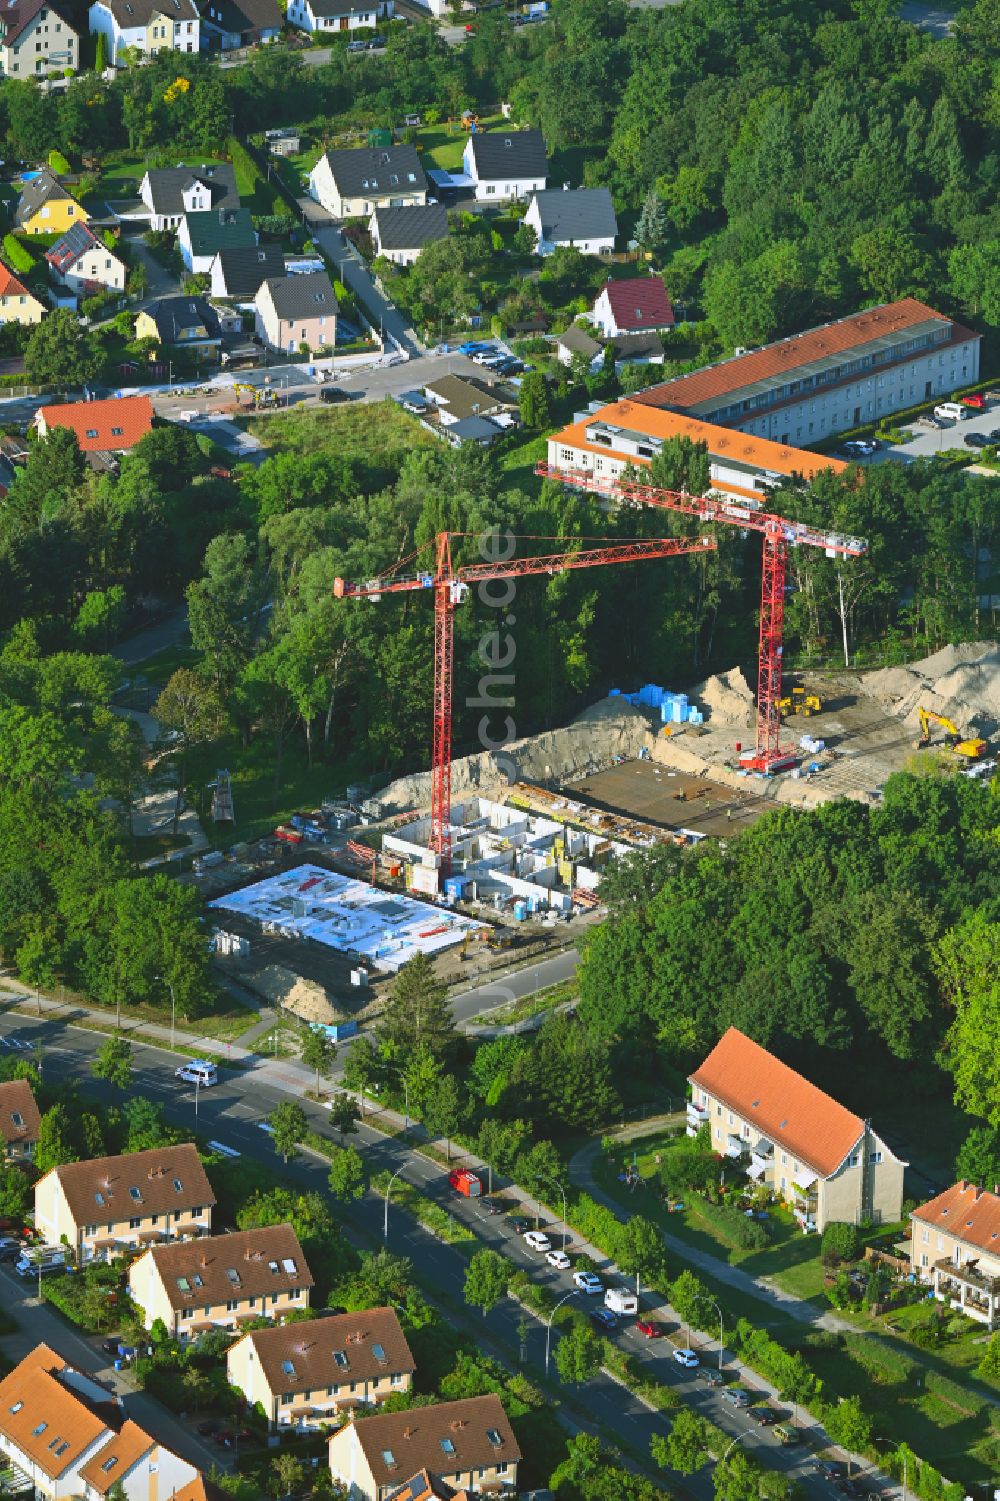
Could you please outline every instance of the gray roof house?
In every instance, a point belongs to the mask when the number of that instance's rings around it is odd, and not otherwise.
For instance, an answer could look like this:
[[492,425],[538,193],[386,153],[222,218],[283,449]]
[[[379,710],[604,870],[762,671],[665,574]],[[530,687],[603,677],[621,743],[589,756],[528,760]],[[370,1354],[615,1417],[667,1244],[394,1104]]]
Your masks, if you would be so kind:
[[609,189],[603,188],[546,190],[533,195],[524,219],[536,232],[538,252],[543,255],[551,253],[557,246],[573,246],[588,254],[608,253],[613,250],[618,227]]
[[238,208],[240,204],[233,167],[228,163],[220,163],[147,170],[140,184],[139,195],[150,212],[151,227],[155,230],[176,229],[186,214],[222,208]]
[[448,233],[447,211],[441,203],[395,207],[381,205],[374,210],[370,223],[370,230],[377,253],[400,265],[410,265],[428,244],[446,238]]
[[330,278],[325,270],[263,280],[254,300],[256,332],[273,349],[295,353],[303,344],[311,350],[325,349],[332,354],[336,338],[337,300]]
[[339,218],[368,215],[378,206],[422,205],[426,202],[427,180],[414,147],[405,143],[381,148],[355,148],[326,151],[309,174],[311,195],[330,213]]
[[476,185],[476,201],[498,201],[525,197],[546,187],[548,168],[544,139],[537,129],[522,130],[499,130],[473,134],[466,144],[463,155],[463,170]]
[[209,50],[217,48],[225,50],[273,40],[279,36],[284,19],[276,0],[201,0],[202,34]]
[[178,247],[185,267],[195,273],[208,272],[215,257],[221,250],[248,248],[256,246],[256,237],[249,208],[222,206],[205,211],[185,214],[178,231]]
[[176,296],[160,299],[138,313],[136,321],[136,337],[154,337],[164,346],[181,345],[188,347],[219,347],[221,343],[221,331],[217,314],[205,298],[200,296]]
[[284,253],[279,246],[268,244],[244,248],[221,250],[213,259],[210,271],[211,280],[210,291],[212,297],[233,300],[252,301],[264,280],[282,278],[285,271]]
[[578,324],[574,323],[555,338],[558,359],[569,366],[576,355],[584,355],[590,363],[602,357],[602,345]]

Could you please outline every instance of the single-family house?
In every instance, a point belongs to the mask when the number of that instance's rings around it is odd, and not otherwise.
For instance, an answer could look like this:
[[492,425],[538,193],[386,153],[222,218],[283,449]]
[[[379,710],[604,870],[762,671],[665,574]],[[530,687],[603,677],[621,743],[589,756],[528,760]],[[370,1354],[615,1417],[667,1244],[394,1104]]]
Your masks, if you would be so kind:
[[211,263],[210,295],[214,298],[247,303],[252,302],[262,283],[268,279],[279,279],[285,275],[284,254],[279,246],[268,244],[251,247],[219,251]]
[[219,1328],[233,1330],[248,1321],[267,1317],[278,1321],[290,1312],[308,1309],[313,1278],[292,1225],[285,1224],[186,1241],[154,1245],[128,1267],[129,1294],[140,1309],[147,1330],[160,1318],[172,1336],[184,1340]]
[[190,1143],[60,1165],[50,1170],[34,1185],[35,1223],[47,1245],[66,1244],[78,1263],[111,1258],[126,1248],[143,1247],[164,1240],[191,1238],[209,1233],[215,1198],[195,1146]]
[[160,299],[138,313],[136,319],[136,338],[154,338],[162,346],[197,350],[211,357],[216,357],[223,341],[216,312],[203,296],[182,295]]
[[604,187],[589,189],[551,189],[533,193],[523,222],[535,230],[539,255],[548,255],[558,247],[572,247],[587,255],[607,255],[613,251],[618,228],[610,191]]
[[383,1413],[355,1419],[329,1438],[329,1466],[332,1476],[346,1485],[353,1501],[388,1501],[406,1478],[425,1470],[457,1489],[505,1494],[515,1493],[521,1453],[499,1398],[493,1394],[392,1413]]
[[396,207],[381,205],[374,210],[369,225],[376,253],[397,265],[412,266],[425,246],[448,237],[447,211],[441,203],[425,203]]
[[27,1161],[33,1159],[38,1141],[40,1115],[30,1083],[24,1079],[15,1079],[0,1083],[0,1137],[3,1141],[5,1158],[9,1161]]
[[72,225],[66,232],[45,254],[54,280],[82,296],[92,295],[101,291],[124,291],[127,275],[125,263],[99,239],[87,223],[80,221]]
[[200,50],[200,17],[195,0],[94,0],[89,9],[89,28],[91,33],[105,35],[109,60],[116,65],[125,49],[136,48],[141,56],[150,57],[165,49],[191,53]]
[[53,7],[52,0],[14,0],[0,12],[0,72],[3,76],[21,78],[44,76],[51,71],[76,70],[79,60],[80,34],[70,19],[71,12],[60,4],[58,8]]
[[423,387],[425,397],[435,404],[439,423],[443,429],[471,418],[488,418],[503,428],[518,425],[519,399],[508,386],[491,385],[477,379],[445,374]]
[[733,1026],[690,1077],[691,1095],[687,1109],[689,1135],[707,1125],[713,1152],[746,1163],[749,1178],[766,1186],[789,1205],[804,1230],[823,1230],[832,1220],[856,1224],[898,1221],[902,1209],[904,1164],[875,1132],[870,1122],[853,1113]]
[[87,220],[88,214],[63,185],[54,172],[46,166],[39,171],[36,176],[24,183],[15,212],[15,224],[18,230],[28,235],[62,233],[74,223]]
[[463,171],[475,184],[476,201],[494,202],[523,199],[546,188],[548,168],[544,139],[538,130],[501,130],[471,133],[463,154]]
[[626,280],[608,280],[598,295],[591,313],[591,319],[605,338],[612,338],[620,334],[647,332],[674,326],[674,314],[661,277],[652,275]]
[[337,299],[330,279],[325,270],[264,280],[254,299],[256,333],[275,351],[294,352],[305,346],[311,351],[325,349],[332,353],[336,341]]
[[990,1191],[962,1179],[911,1213],[911,1266],[920,1281],[931,1286],[934,1297],[993,1329],[1000,1326],[1000,1191],[996,1185]]
[[276,0],[201,0],[201,45],[204,51],[224,51],[271,43],[279,38],[283,22],[282,12]]
[[9,323],[18,323],[24,325],[35,325],[41,322],[46,310],[41,302],[13,272],[4,263],[0,261],[0,324]]
[[129,451],[152,429],[154,413],[151,399],[142,394],[91,401],[46,405],[35,412],[34,424],[39,437],[43,438],[56,428],[68,428],[75,433],[81,451],[85,454],[119,454]]
[[228,163],[204,164],[196,168],[186,166],[146,170],[139,187],[139,196],[150,212],[150,227],[157,231],[177,229],[185,215],[227,208],[237,209],[240,204],[233,167]]
[[289,0],[287,11],[288,23],[311,33],[327,31],[348,32],[366,29],[375,29],[380,18],[391,18],[394,13],[394,0]]
[[425,1468],[405,1482],[388,1497],[388,1501],[472,1501],[475,1493],[464,1488],[459,1491]]
[[271,1428],[309,1430],[335,1420],[339,1411],[364,1405],[377,1406],[394,1392],[407,1392],[411,1387],[416,1365],[394,1309],[384,1307],[250,1331],[227,1351],[227,1381],[242,1391],[249,1405],[259,1404],[267,1416]]
[[609,342],[614,348],[616,370],[620,369],[623,364],[662,365],[665,357],[665,351],[661,336],[657,331],[620,334],[613,337]]
[[202,1477],[196,1467],[163,1445],[126,1416],[122,1401],[92,1376],[70,1364],[48,1345],[38,1344],[0,1382],[0,1451],[18,1490],[30,1491],[35,1497],[102,1501],[113,1489],[128,1501],[184,1496]]
[[427,181],[415,148],[406,143],[382,148],[357,148],[326,151],[309,174],[310,194],[328,213],[339,219],[370,216],[378,206],[400,207],[426,204]]
[[301,132],[295,127],[279,127],[264,132],[269,154],[282,157],[297,155],[301,148]]
[[217,254],[224,249],[246,249],[256,245],[257,241],[249,208],[228,206],[215,208],[200,212],[186,213],[178,229],[177,242],[183,264],[192,273],[208,273]]
[[578,324],[574,323],[555,338],[557,357],[562,364],[569,366],[578,355],[584,357],[592,369],[601,362],[603,355],[602,345]]

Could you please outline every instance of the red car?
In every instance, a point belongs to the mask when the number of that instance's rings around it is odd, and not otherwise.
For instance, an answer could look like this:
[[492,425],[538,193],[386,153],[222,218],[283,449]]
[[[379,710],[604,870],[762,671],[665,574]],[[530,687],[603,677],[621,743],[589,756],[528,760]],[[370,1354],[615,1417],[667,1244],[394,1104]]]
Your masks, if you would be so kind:
[[636,1324],[637,1331],[648,1338],[658,1338],[663,1336],[665,1331],[660,1324],[646,1320],[639,1320]]
[[981,393],[975,393],[961,398],[960,399],[962,405],[968,407],[978,409],[985,409],[987,405],[986,397]]

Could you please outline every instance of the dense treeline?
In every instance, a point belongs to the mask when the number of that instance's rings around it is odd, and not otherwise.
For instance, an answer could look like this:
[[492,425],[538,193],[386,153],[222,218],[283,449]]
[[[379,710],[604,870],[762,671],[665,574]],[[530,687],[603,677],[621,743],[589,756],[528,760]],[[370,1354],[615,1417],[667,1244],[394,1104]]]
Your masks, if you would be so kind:
[[879,1066],[931,1069],[936,1056],[953,1072],[958,1103],[997,1124],[995,1040],[1000,1000],[996,963],[1000,853],[997,842],[998,802],[993,790],[962,777],[898,774],[890,778],[877,808],[841,799],[810,812],[775,810],[722,846],[707,843],[692,850],[667,849],[630,857],[607,875],[602,887],[612,918],[592,933],[581,974],[580,1020],[638,1063],[656,1051],[663,1060],[683,1068],[702,1057],[731,1024],[815,1074],[834,1076],[844,1055]]

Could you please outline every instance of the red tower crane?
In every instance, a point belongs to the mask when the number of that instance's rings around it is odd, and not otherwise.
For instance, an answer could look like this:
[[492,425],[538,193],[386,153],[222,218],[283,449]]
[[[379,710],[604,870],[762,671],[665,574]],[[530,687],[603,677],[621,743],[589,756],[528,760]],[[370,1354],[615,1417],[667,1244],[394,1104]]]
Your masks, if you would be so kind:
[[[454,608],[466,598],[471,585],[488,581],[543,574],[551,576],[564,571],[702,552],[716,547],[711,537],[651,539],[564,551],[552,554],[454,566],[451,553],[452,538],[469,534],[439,532],[434,539],[400,562],[388,577],[353,584],[337,577],[333,591],[335,598],[366,598],[377,601],[382,595],[433,589],[435,607],[431,846],[439,855],[443,871],[449,869],[451,848],[451,775]],[[434,568],[420,569],[417,560],[434,548]],[[517,541],[552,541],[556,538],[521,538]],[[399,573],[411,565],[414,572]]]
[[798,546],[823,548],[827,556],[857,557],[867,552],[867,541],[794,522],[759,509],[753,500],[730,499],[710,494],[701,497],[671,491],[622,476],[597,474],[588,470],[564,468],[542,463],[536,469],[536,474],[578,489],[631,503],[663,508],[709,522],[733,526],[758,533],[763,537],[763,554],[755,751],[740,759],[748,768],[770,773],[791,764],[792,756],[780,746],[781,723],[779,705],[781,694],[784,602],[788,548]]

